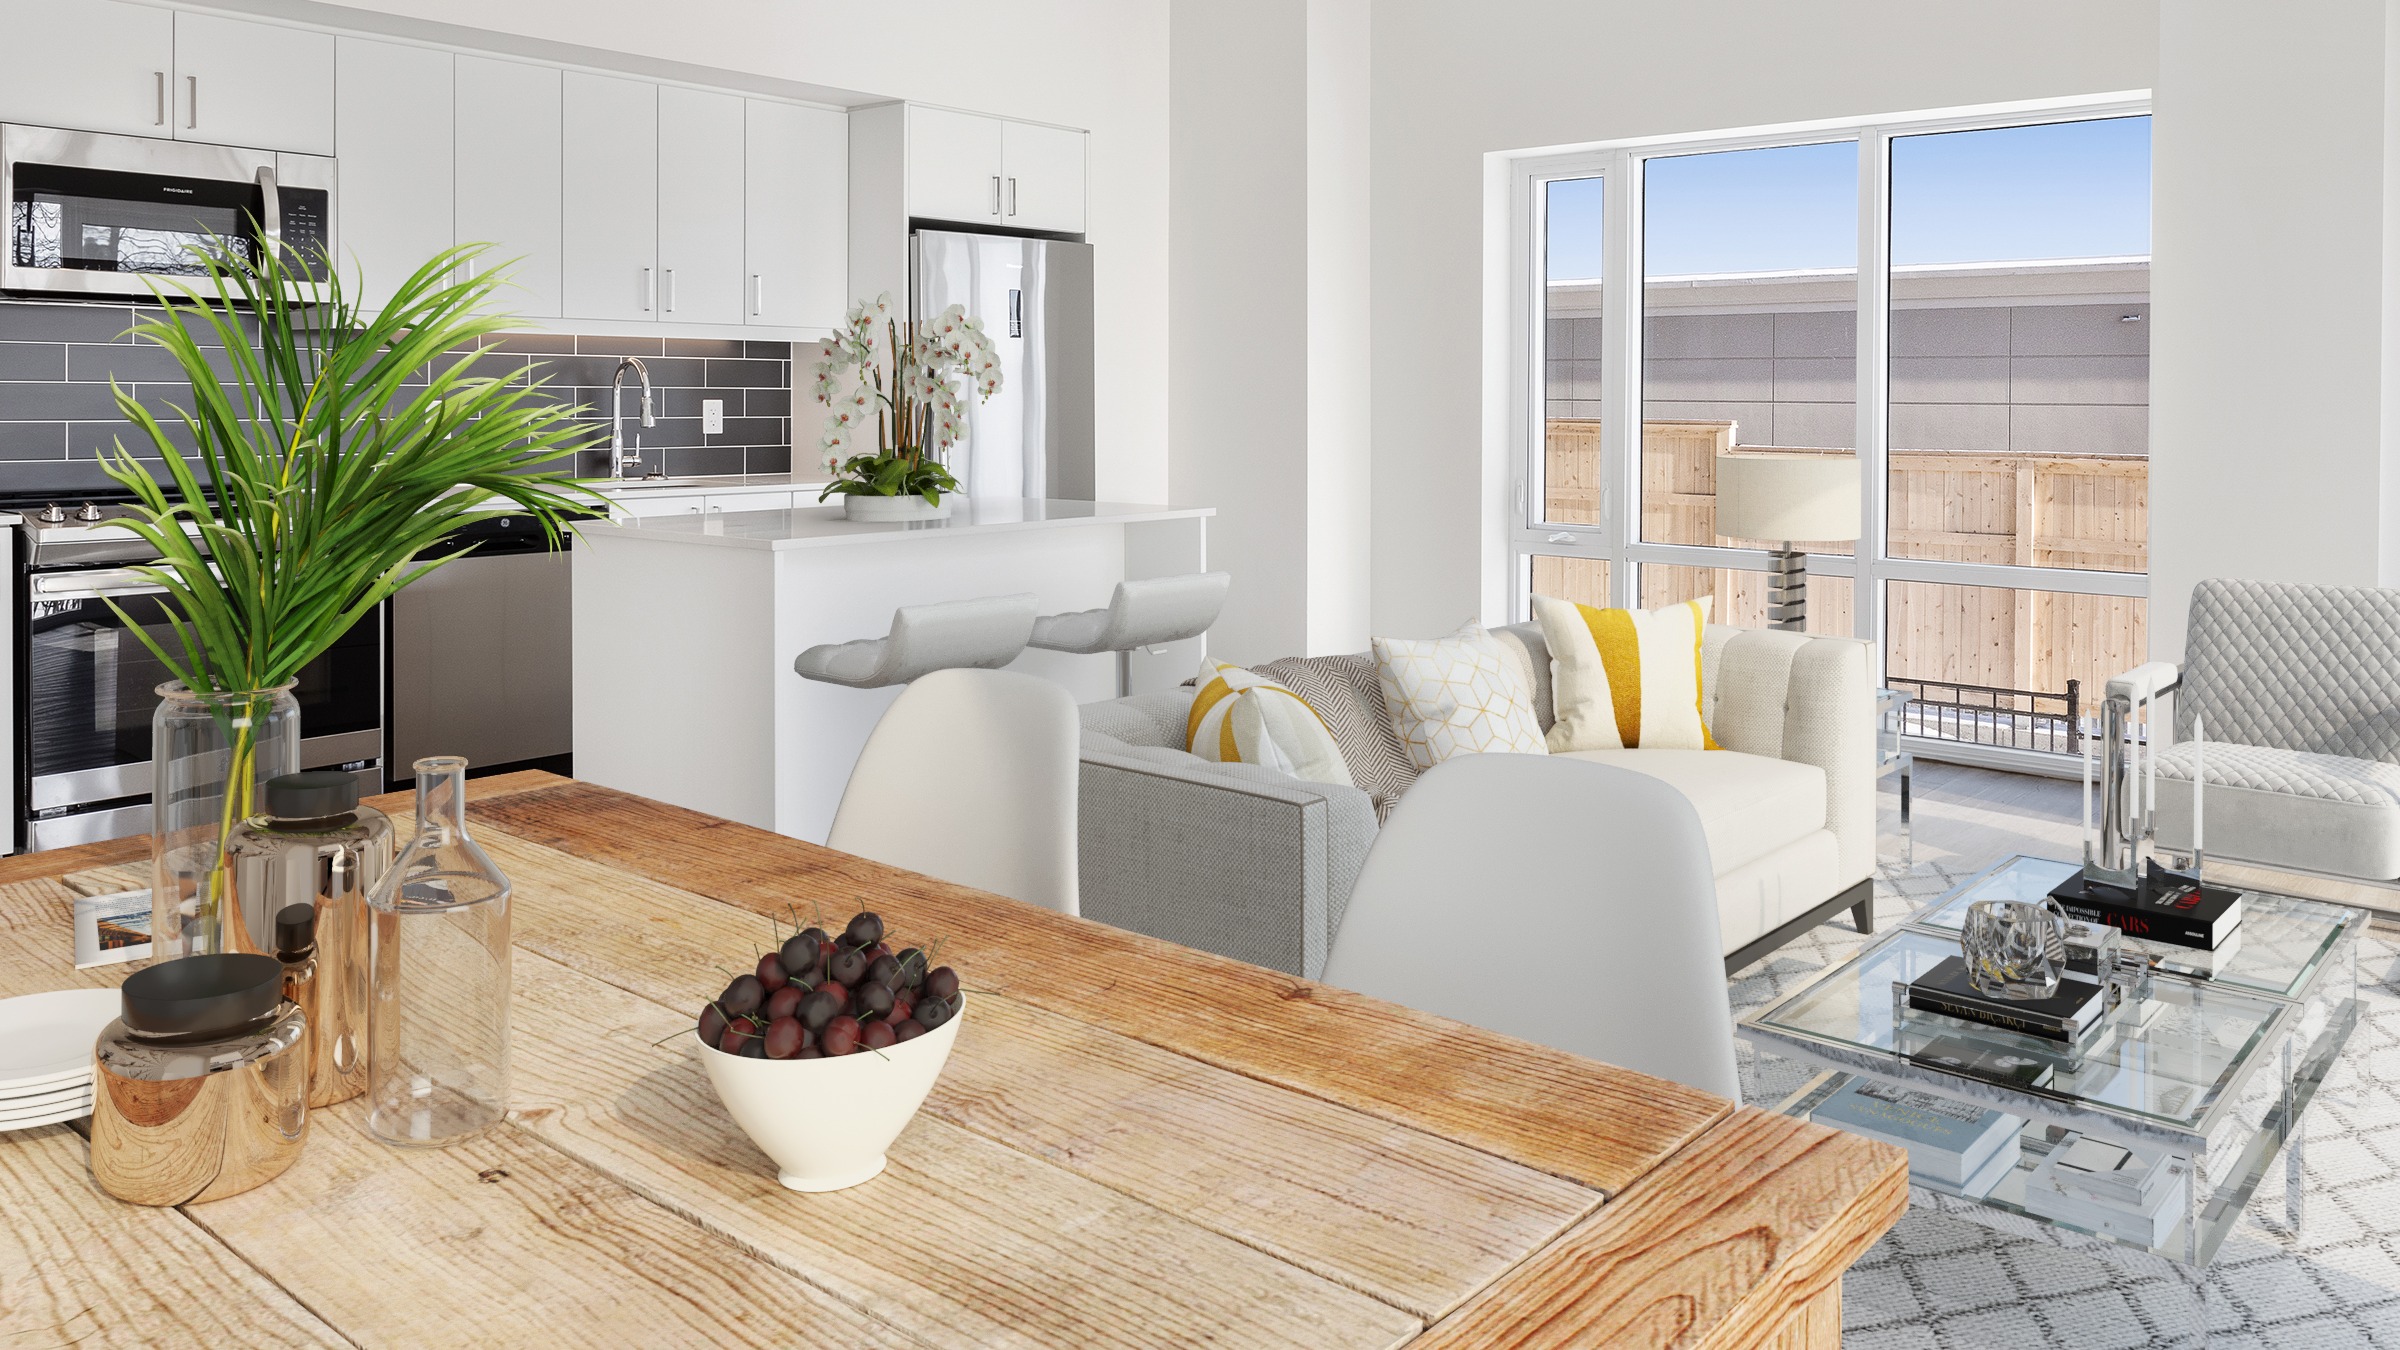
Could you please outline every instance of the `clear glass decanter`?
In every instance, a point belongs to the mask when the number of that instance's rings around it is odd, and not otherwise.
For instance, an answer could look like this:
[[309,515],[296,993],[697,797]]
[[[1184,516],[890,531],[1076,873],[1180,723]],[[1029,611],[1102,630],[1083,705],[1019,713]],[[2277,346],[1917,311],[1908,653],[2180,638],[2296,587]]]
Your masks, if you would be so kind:
[[372,910],[369,1127],[378,1138],[397,1145],[436,1146],[460,1140],[502,1120],[507,1108],[511,957],[508,879],[470,837],[464,817],[465,759],[431,756],[416,762],[416,828],[414,836],[368,898]]

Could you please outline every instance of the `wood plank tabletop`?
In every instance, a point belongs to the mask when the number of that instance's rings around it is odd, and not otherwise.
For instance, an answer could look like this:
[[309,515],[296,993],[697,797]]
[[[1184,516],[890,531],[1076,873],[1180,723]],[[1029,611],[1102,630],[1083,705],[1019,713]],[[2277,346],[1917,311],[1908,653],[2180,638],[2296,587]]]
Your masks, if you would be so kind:
[[[697,1343],[892,1346],[1806,1346],[1839,1344],[1839,1276],[1906,1207],[1905,1161],[1899,1151],[1608,1066],[676,808],[541,773],[472,781],[469,823],[513,882],[512,1110],[507,1124],[445,1150],[393,1150],[371,1140],[356,1101],[315,1113],[300,1163],[245,1195],[167,1211],[121,1205],[96,1188],[79,1133],[59,1125],[0,1136],[0,1345]],[[945,1074],[874,1182],[832,1195],[794,1194],[717,1104],[687,1031],[697,1007],[800,917],[874,909],[904,938],[940,941],[971,995]],[[144,840],[0,860],[0,996],[118,982],[134,967],[70,968],[72,896],[146,871]],[[376,804],[404,819],[412,803],[395,793]]]

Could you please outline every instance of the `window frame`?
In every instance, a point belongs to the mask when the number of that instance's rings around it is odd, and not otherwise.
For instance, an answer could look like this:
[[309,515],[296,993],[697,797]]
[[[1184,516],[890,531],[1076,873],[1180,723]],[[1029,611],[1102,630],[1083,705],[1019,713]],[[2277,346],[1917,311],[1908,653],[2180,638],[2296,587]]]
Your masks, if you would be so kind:
[[[1633,140],[1507,159],[1509,224],[1509,468],[1511,492],[1505,527],[1508,615],[1518,622],[1529,617],[1533,558],[1542,554],[1607,560],[1611,605],[1637,605],[1640,569],[1647,563],[1764,572],[1770,557],[1764,550],[1645,542],[1638,536],[1645,287],[1623,281],[1642,278],[1642,177],[1647,159],[1680,155],[1855,140],[1859,158],[1855,446],[1861,463],[1861,537],[1854,555],[1810,554],[1811,574],[1853,578],[1853,636],[1868,640],[1879,684],[1888,654],[1886,584],[1897,580],[2148,599],[2150,574],[1892,557],[1888,541],[1891,143],[1896,137],[2153,115],[2150,97],[2141,92],[2080,99],[2044,100],[1968,110],[1810,123],[1721,134]],[[1541,520],[1548,417],[1545,186],[1554,179],[1602,177],[1603,201],[1601,504],[1598,524],[1557,524]]]

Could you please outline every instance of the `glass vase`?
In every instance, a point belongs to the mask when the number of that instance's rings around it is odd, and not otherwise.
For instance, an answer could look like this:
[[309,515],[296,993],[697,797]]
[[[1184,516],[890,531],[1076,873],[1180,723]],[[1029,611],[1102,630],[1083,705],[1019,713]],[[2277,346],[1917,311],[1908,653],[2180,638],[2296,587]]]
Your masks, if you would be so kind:
[[260,784],[298,769],[301,716],[289,682],[269,689],[220,693],[192,691],[176,681],[157,687],[160,703],[153,717],[152,929],[155,959],[259,949],[233,940],[227,925],[237,921],[238,907],[231,904],[230,846],[237,826],[258,810]]
[[507,1102],[509,1009],[511,989],[510,883],[468,833],[464,812],[466,760],[454,756],[416,760],[416,826],[414,836],[368,898],[372,919],[368,1115],[369,1130],[389,1144],[440,1146],[472,1135],[503,1119]]

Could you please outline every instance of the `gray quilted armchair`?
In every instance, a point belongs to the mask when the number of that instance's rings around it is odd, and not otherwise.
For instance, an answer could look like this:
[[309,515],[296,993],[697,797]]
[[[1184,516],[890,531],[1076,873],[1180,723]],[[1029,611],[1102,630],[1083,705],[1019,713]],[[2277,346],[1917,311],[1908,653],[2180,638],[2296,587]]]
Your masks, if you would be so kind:
[[[2110,691],[2138,699],[2173,690],[2176,744],[2159,750],[2155,838],[2161,848],[2188,854],[2192,843],[2192,784],[2196,763],[2206,772],[2204,846],[2207,858],[2400,887],[2400,591],[2213,579],[2200,582],[2192,595],[2184,665],[2151,663],[2112,682]],[[2205,737],[2204,755],[2192,742],[2196,725]]]

